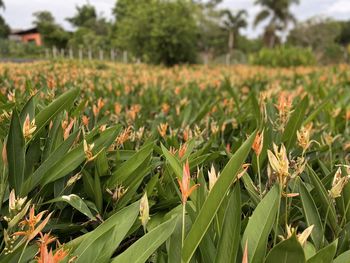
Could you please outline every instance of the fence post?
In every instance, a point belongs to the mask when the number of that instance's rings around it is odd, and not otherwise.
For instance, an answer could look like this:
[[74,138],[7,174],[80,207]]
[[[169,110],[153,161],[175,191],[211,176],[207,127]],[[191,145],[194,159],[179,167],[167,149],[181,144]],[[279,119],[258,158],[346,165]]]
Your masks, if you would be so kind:
[[111,49],[111,61],[114,61],[115,59],[115,54],[114,49]]
[[72,59],[73,59],[73,51],[71,47],[69,50],[69,58]]
[[83,53],[82,48],[79,48],[79,60],[82,61],[83,57]]
[[99,52],[99,59],[102,60],[104,59],[104,53],[102,49],[100,49]]
[[55,46],[53,46],[52,50],[53,58],[56,59],[57,54],[57,50]]
[[65,52],[63,48],[61,48],[61,52],[60,53],[62,54],[60,54],[63,59],[65,55]]
[[90,47],[88,50],[88,59],[91,60],[92,60],[92,52]]
[[124,63],[128,63],[128,56],[127,51],[123,51],[123,61]]
[[45,55],[48,60],[50,55],[49,53],[49,49],[47,47],[45,50]]

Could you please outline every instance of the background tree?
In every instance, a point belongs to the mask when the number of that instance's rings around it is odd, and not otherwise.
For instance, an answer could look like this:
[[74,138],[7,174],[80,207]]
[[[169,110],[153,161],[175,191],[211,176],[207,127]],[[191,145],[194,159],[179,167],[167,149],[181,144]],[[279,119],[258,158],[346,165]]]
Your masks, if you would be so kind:
[[52,14],[48,11],[40,11],[33,14],[33,15],[35,19],[32,24],[35,25],[42,36],[43,40],[45,46],[52,47],[54,46],[58,48],[66,48],[69,37],[69,33],[64,30],[61,26],[57,24]]
[[271,48],[275,46],[278,41],[278,37],[277,33],[285,31],[290,23],[296,23],[296,20],[294,16],[290,11],[290,6],[293,4],[299,4],[299,0],[256,0],[255,4],[261,5],[262,9],[257,15],[254,22],[254,27],[268,19],[270,20],[265,28],[264,36],[264,41],[266,46]]
[[247,18],[247,12],[244,10],[240,10],[235,13],[234,13],[229,10],[225,10],[223,11],[224,19],[224,28],[228,33],[228,61],[231,61],[231,58],[235,44],[236,39],[238,39],[239,32],[241,28],[245,28],[247,25],[246,16]]
[[69,45],[75,47],[83,47],[93,49],[101,48],[105,48],[109,47],[111,35],[111,24],[103,17],[98,17],[95,7],[89,4],[84,4],[86,5],[76,7],[76,14],[72,17],[67,19],[76,30],[69,41]]
[[[7,38],[10,33],[10,28],[6,22],[5,22],[4,18],[0,15],[0,38]],[[0,9],[5,9],[5,5],[3,1],[1,0],[0,1]]]
[[190,63],[194,62],[196,57],[197,31],[197,26],[193,11],[193,4],[183,0],[171,1],[155,1],[151,0],[141,1],[132,1],[125,0],[117,2],[114,12],[116,16],[116,44],[121,48],[129,51],[137,58],[141,59],[146,62],[159,63],[167,65],[172,65],[185,62]]
[[204,4],[202,3],[197,3],[195,11],[196,11],[196,17],[198,28],[198,33],[197,46],[198,50],[204,58],[204,62],[208,63],[208,59],[226,52],[226,34],[221,25],[222,15],[219,9],[218,11],[216,4],[218,3],[209,2]]

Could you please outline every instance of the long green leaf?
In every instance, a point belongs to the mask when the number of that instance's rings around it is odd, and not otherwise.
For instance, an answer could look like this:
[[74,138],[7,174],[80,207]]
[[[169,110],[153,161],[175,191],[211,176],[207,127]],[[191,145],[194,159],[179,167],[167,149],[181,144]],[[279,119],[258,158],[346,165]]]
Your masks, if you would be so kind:
[[121,263],[128,262],[139,263],[143,263],[147,261],[147,260],[157,248],[163,244],[170,236],[173,232],[175,228],[177,221],[180,218],[175,216],[169,220],[159,225],[133,244],[133,245],[120,255],[113,259],[110,263]]
[[317,252],[317,254],[310,258],[307,262],[308,263],[328,263],[332,262],[336,252],[338,240],[336,240],[330,244]]
[[297,130],[300,128],[305,117],[305,113],[308,105],[308,97],[306,96],[296,107],[289,120],[285,128],[285,130],[283,134],[282,139],[285,143],[287,149],[291,149],[289,148],[295,143]]
[[66,92],[60,96],[52,102],[46,107],[37,114],[35,118],[35,122],[37,127],[33,135],[33,139],[46,125],[48,125],[51,120],[59,113],[65,109],[67,109],[72,106],[73,103],[75,99],[79,93],[79,89],[73,89],[71,90]]
[[258,205],[249,219],[248,224],[244,232],[242,239],[242,246],[244,247],[247,241],[248,247],[248,257],[250,263],[258,263],[262,262],[266,252],[268,238],[276,218],[276,215],[279,208],[278,206],[280,197],[280,192],[279,185],[275,184],[274,186],[262,200]]
[[12,117],[9,132],[7,143],[7,154],[9,174],[8,179],[10,188],[15,190],[18,193],[20,193],[22,185],[24,181],[25,157],[25,141],[23,135],[22,128],[18,114],[15,109],[12,114]]
[[274,247],[272,249],[269,253],[266,258],[265,263],[305,263],[306,261],[303,249],[300,243],[299,243],[295,234],[293,234],[290,238],[281,242]]
[[223,225],[221,232],[221,236],[218,245],[217,252],[215,260],[216,263],[224,263],[228,262],[235,263],[239,247],[240,232],[241,224],[241,202],[240,185],[238,182],[235,186],[234,190],[231,194],[226,208]]
[[106,184],[108,188],[112,188],[116,186],[117,184],[122,182],[128,178],[151,154],[153,150],[154,145],[153,142],[145,145],[136,153],[128,160],[121,165],[113,174],[108,180]]
[[238,150],[231,158],[223,170],[221,174],[216,183],[210,192],[199,213],[188,235],[185,240],[184,245],[183,251],[182,258],[185,263],[189,262],[195,251],[209,227],[225,196],[229,188],[235,179],[243,163],[248,155],[254,140],[256,132],[254,132],[247,140]]
[[47,202],[45,202],[45,204],[48,203],[65,202],[67,203],[83,214],[90,218],[91,220],[95,220],[96,219],[92,214],[90,210],[83,200],[78,196],[74,194],[70,194],[72,195],[65,195],[51,200]]
[[314,225],[313,231],[311,233],[311,237],[313,241],[316,248],[318,249],[322,246],[323,234],[323,229],[321,220],[319,215],[318,210],[312,197],[302,181],[299,180],[299,188],[300,198],[302,202],[303,212],[308,226]]
[[76,249],[72,251],[72,255],[78,256],[76,263],[91,262],[97,262],[101,263],[108,262],[113,254],[132,226],[137,217],[139,210],[139,201],[132,204],[113,215],[107,220],[95,229],[87,234],[85,234],[83,240],[81,241]]

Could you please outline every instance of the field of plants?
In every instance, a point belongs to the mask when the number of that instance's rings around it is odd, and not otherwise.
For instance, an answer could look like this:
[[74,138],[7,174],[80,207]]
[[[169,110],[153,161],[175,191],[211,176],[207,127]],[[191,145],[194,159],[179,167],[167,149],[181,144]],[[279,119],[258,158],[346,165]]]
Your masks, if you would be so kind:
[[0,69],[0,183],[1,232],[0,263],[35,262],[84,262],[141,263],[145,262],[194,263],[225,263],[229,262],[250,263],[350,263],[350,112],[350,71],[348,66],[277,69],[248,66],[186,66],[167,68],[152,66],[58,61],[27,64],[1,64]]

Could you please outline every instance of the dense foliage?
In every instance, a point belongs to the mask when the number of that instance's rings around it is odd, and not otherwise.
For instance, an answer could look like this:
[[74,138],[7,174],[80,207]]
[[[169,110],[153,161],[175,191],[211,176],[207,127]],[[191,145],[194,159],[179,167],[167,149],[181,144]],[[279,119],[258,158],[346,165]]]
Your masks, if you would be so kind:
[[316,65],[316,58],[311,49],[294,47],[280,47],[273,49],[262,49],[257,53],[251,55],[251,63],[257,65],[261,65],[273,67],[284,67],[307,66]]
[[33,259],[38,262],[69,262],[182,262],[244,262],[297,262],[348,262],[349,254],[350,201],[349,166],[350,146],[349,67],[323,68],[270,69],[259,67],[182,67],[168,68],[140,65],[57,63],[40,62],[34,64],[0,65],[0,105],[1,109],[0,142],[0,180],[1,234],[2,238],[0,262],[27,262]]

